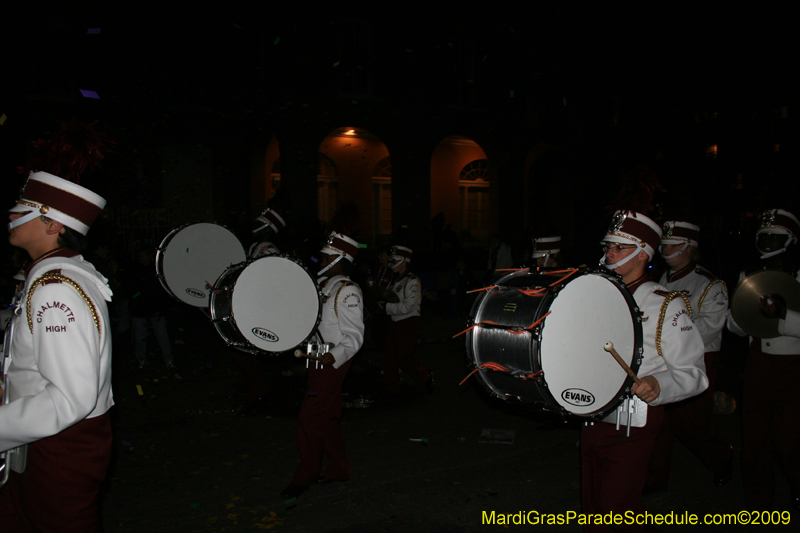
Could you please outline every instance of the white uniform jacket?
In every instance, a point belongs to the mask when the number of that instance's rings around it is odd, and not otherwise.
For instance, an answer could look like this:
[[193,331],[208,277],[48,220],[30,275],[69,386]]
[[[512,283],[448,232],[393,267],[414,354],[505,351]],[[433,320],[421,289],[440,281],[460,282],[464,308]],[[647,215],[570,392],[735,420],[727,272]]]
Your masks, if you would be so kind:
[[393,284],[392,289],[398,296],[400,302],[394,303],[387,303],[385,306],[387,315],[391,316],[393,323],[414,316],[421,316],[421,300],[422,300],[420,279],[409,272],[408,274]]
[[333,367],[338,369],[358,352],[364,342],[363,299],[360,288],[345,276],[334,276],[323,286],[323,294],[327,296],[322,308],[321,319],[318,330],[324,342],[335,344],[330,351],[336,361]]
[[[800,313],[787,309],[786,314],[786,318],[779,320],[778,327],[779,337],[764,339],[760,339],[761,349],[763,353],[779,355],[800,355]],[[735,322],[730,310],[727,315],[727,325],[730,331],[740,336],[744,336],[748,334]],[[740,273],[739,282],[745,277],[745,272]],[[798,282],[800,282],[800,272],[798,272],[797,277]],[[750,337],[751,343],[754,337]]]
[[[54,435],[86,418],[97,417],[107,412],[113,404],[111,384],[111,336],[106,302],[111,300],[112,293],[105,278],[78,254],[73,258],[58,257],[48,258],[35,265],[28,275],[21,300],[20,315],[15,317],[11,351],[12,361],[8,371],[9,403],[0,407],[0,452]],[[54,271],[74,281],[84,296],[68,281],[53,281],[43,284],[37,282],[42,275]],[[37,285],[30,298],[31,285]]]
[[[705,372],[703,340],[692,322],[691,317],[683,299],[679,296],[672,298],[662,313],[662,307],[669,294],[664,287],[654,282],[645,282],[636,289],[633,295],[642,315],[643,349],[643,359],[637,373],[638,377],[653,376],[658,380],[661,390],[659,396],[648,405],[656,406],[673,403],[702,393],[708,386],[708,380]],[[635,412],[630,425],[642,427],[646,422],[647,403],[634,396]],[[660,355],[655,341],[661,323]],[[623,408],[620,418],[620,424],[626,424],[627,413]],[[616,419],[616,413],[612,413],[603,421],[614,423]]]
[[659,282],[670,291],[680,291],[690,300],[692,320],[703,340],[706,352],[716,352],[720,350],[723,329],[725,325],[729,303],[727,287],[724,282],[692,261],[684,268],[676,272],[665,273]]

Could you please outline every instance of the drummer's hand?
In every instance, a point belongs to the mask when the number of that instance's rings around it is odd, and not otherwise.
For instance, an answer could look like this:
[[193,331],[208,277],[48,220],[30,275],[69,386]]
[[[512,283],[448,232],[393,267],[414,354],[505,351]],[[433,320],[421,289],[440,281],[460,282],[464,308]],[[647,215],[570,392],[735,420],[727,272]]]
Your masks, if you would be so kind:
[[656,399],[660,394],[661,388],[657,379],[653,376],[647,376],[640,378],[642,384],[634,384],[631,392],[647,403]]
[[332,365],[336,362],[334,356],[329,352],[327,352],[321,356],[320,361],[323,365],[327,366],[331,366]]
[[786,307],[782,297],[778,295],[764,295],[759,300],[759,304],[762,314],[769,318],[785,319],[786,315]]

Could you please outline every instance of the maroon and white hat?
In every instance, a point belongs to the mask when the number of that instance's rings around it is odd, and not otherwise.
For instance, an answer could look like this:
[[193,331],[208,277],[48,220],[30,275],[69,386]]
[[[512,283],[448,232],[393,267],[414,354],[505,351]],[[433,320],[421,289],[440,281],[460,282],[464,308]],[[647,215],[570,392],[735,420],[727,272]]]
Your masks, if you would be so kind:
[[277,212],[270,208],[266,208],[255,220],[263,225],[253,231],[254,234],[268,227],[272,229],[276,233],[277,233],[286,227],[286,223],[282,217]]
[[397,264],[404,261],[410,263],[412,258],[413,253],[412,249],[402,246],[396,245],[391,247],[389,254],[391,260],[393,264]]
[[608,229],[607,233],[601,242],[606,242],[622,244],[635,244],[645,251],[652,260],[661,240],[662,230],[652,219],[640,213],[629,211],[617,210],[614,215]]
[[760,215],[759,224],[759,228],[756,233],[757,236],[763,233],[769,233],[787,235],[793,237],[795,241],[800,237],[800,223],[796,217],[790,212],[780,209],[767,209]]
[[532,258],[538,258],[560,253],[561,240],[561,236],[550,236],[552,237],[533,238],[533,249]]
[[671,245],[686,244],[697,247],[698,246],[700,229],[699,226],[683,221],[668,221],[663,224],[662,228],[663,232],[661,240],[661,245]]
[[338,255],[348,260],[352,263],[354,260],[358,252],[358,243],[353,239],[340,233],[332,232],[329,236],[326,244],[322,247],[321,252],[322,253],[330,255]]
[[14,213],[28,213],[9,224],[9,229],[19,226],[40,216],[45,216],[62,224],[84,235],[88,232],[89,228],[106,204],[106,200],[93,192],[77,184],[45,172],[31,172],[23,188],[17,203],[9,212]]

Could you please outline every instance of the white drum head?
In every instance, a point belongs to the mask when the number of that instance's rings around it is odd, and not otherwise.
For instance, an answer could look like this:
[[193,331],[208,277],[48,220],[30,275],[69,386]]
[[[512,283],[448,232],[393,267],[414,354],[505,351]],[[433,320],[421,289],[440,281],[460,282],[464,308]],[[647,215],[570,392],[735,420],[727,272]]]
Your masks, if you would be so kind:
[[607,278],[599,275],[584,275],[569,282],[557,295],[550,307],[551,314],[544,321],[540,346],[541,367],[551,394],[556,401],[568,411],[577,415],[589,415],[609,404],[617,397],[628,376],[611,354],[604,350],[604,343],[611,341],[623,360],[631,367],[635,356],[635,342],[634,313],[620,287]]
[[156,267],[165,284],[174,297],[194,307],[209,307],[211,286],[230,265],[246,261],[244,248],[234,234],[222,226],[212,223],[195,223],[179,229],[167,236],[161,244]]
[[232,314],[238,329],[247,340],[259,349],[271,352],[280,352],[293,349],[307,339],[316,329],[321,314],[321,303],[317,284],[303,266],[288,258],[277,255],[258,259],[249,264],[239,276],[234,287],[232,298]]

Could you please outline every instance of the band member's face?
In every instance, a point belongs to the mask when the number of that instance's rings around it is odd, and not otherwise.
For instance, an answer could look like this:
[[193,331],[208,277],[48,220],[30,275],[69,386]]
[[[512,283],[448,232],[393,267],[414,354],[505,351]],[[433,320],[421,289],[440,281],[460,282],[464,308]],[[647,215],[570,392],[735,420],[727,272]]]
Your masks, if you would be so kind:
[[763,233],[757,236],[756,247],[763,252],[767,253],[778,250],[784,247],[788,236],[774,233]]
[[[691,259],[694,246],[687,246],[682,252],[674,257],[667,258],[665,257],[665,262],[672,268],[679,268],[685,266]],[[663,245],[662,255],[667,256],[678,252],[683,248],[684,244]]]
[[[38,226],[43,226],[44,224],[40,217],[9,230],[9,243],[14,246],[24,248],[35,236],[35,231]],[[18,213],[9,213],[9,220],[13,222],[28,212]]]

